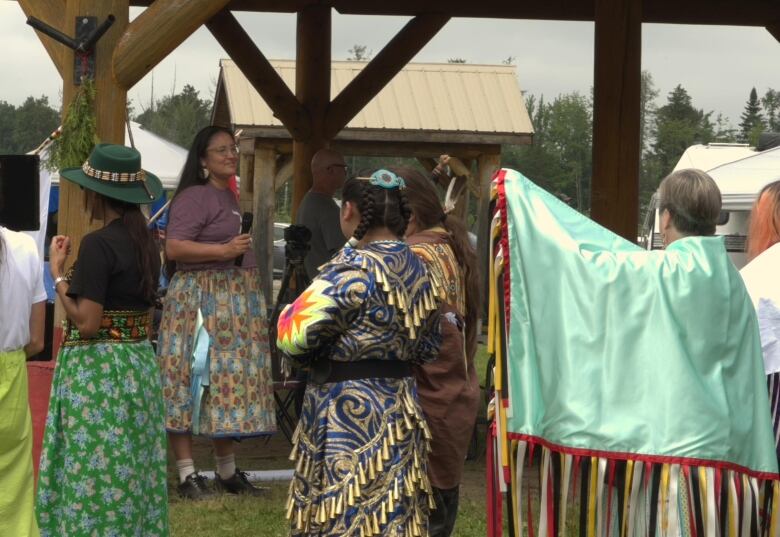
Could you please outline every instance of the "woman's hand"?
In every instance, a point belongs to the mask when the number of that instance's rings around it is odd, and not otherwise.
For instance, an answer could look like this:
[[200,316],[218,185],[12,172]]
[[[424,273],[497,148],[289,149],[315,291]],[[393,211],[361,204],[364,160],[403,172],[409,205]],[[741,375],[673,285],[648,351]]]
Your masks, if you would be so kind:
[[224,244],[225,253],[224,256],[224,260],[229,260],[234,259],[247,252],[251,247],[251,236],[248,234],[240,234],[233,238],[228,243]]
[[49,254],[49,259],[51,275],[55,279],[63,274],[65,262],[70,253],[71,241],[69,237],[62,235],[57,235],[51,239]]

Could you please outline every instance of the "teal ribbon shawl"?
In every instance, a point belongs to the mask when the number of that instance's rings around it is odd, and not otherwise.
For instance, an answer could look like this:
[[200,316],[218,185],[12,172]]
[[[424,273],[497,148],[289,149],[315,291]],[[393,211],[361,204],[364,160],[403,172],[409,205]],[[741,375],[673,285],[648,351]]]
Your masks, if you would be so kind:
[[195,332],[193,339],[191,362],[191,367],[190,388],[192,407],[192,430],[193,434],[199,434],[200,414],[202,398],[210,383],[209,366],[209,347],[210,339],[203,322],[203,317],[200,308],[197,314]]
[[505,287],[509,405],[507,409],[507,430],[510,437],[540,441],[562,451],[608,457],[728,467],[758,476],[775,477],[777,466],[758,328],[753,306],[737,271],[729,259],[720,237],[696,237],[677,240],[664,251],[647,251],[605,229],[563,203],[515,171],[502,170],[497,174],[504,249],[508,248],[509,285]]

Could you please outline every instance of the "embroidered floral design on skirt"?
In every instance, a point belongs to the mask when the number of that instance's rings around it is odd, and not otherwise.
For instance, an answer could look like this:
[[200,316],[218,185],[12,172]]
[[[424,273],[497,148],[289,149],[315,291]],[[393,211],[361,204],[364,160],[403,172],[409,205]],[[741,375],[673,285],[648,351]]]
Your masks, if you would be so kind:
[[166,470],[166,442],[159,374],[153,350],[148,341],[78,345],[63,347],[59,354],[54,377],[41,459],[36,510],[42,537],[127,537],[163,537],[168,535],[168,520]]
[[158,355],[161,371],[167,430],[171,432],[190,432],[192,428],[192,406],[190,392],[190,359],[198,309],[202,312],[205,328],[210,338],[210,385],[201,402],[200,434],[213,437],[247,437],[273,433],[276,429],[265,301],[262,294],[258,269],[230,269],[223,270],[179,271],[174,276],[167,291],[158,344]]

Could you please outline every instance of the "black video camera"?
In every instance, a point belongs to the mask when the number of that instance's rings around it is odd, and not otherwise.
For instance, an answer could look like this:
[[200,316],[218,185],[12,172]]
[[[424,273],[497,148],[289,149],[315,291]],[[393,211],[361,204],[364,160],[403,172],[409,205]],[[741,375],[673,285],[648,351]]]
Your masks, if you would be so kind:
[[298,225],[290,225],[284,230],[285,248],[285,255],[288,261],[296,260],[297,261],[303,261],[310,248],[311,232],[306,226]]

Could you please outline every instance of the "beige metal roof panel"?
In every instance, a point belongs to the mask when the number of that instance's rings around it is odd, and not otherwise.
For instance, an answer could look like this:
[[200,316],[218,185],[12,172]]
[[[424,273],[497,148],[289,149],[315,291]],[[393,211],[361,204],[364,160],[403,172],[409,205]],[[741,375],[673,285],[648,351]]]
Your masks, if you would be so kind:
[[[514,66],[490,65],[420,63],[407,65],[372,101],[349,122],[347,129],[467,132],[477,133],[532,134],[533,130],[524,102]],[[282,125],[232,60],[221,60],[221,76],[233,124],[246,127],[281,127]],[[366,63],[343,61],[332,63],[331,90],[333,98],[354,79]],[[288,86],[295,89],[295,62],[290,60],[273,60],[272,64]]]

